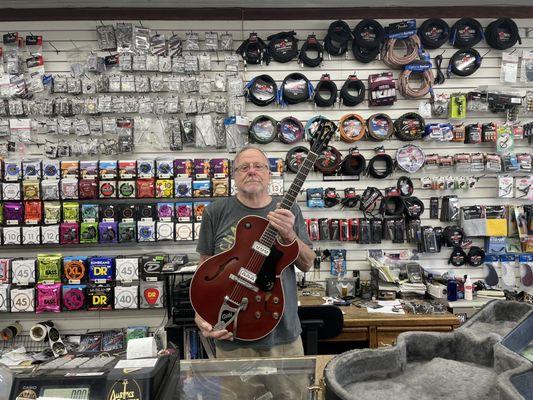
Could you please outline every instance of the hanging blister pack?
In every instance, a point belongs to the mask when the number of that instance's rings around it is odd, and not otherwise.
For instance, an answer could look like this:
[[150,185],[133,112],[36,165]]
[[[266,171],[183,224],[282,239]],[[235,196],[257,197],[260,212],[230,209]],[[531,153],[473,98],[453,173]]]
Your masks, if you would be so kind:
[[533,50],[523,50],[522,56],[521,71],[521,81],[527,83],[533,83]]
[[196,135],[196,139],[195,146],[198,148],[204,148],[210,146],[216,146],[217,143],[215,134],[211,115],[206,114],[204,115],[198,115],[195,117]]
[[205,46],[206,50],[211,51],[218,51],[219,44],[218,33],[216,32],[206,32],[205,35]]
[[117,23],[115,28],[115,32],[116,42],[118,52],[122,53],[133,52],[133,25],[130,23]]
[[347,270],[346,253],[346,249],[331,249],[330,252],[330,271],[331,275],[336,276],[345,276]]
[[185,146],[189,146],[194,145],[196,141],[195,136],[195,129],[194,122],[190,119],[181,119],[182,129],[182,139],[183,143]]
[[502,57],[500,69],[500,82],[505,83],[515,83],[517,80],[519,59],[518,55],[513,52],[503,52]]
[[516,290],[516,271],[517,267],[516,260],[516,255],[500,255],[500,263],[502,267],[502,288],[509,290]]
[[166,38],[164,34],[161,34],[157,33],[153,35],[152,35],[150,39],[150,46],[151,54],[157,56],[166,56],[167,54],[167,47]]
[[239,149],[243,147],[248,144],[248,137],[249,139],[248,131],[249,121],[247,118],[232,116],[234,117],[225,118],[224,122],[226,134],[226,144],[227,151],[231,153],[235,153]]
[[180,57],[182,54],[182,41],[178,36],[174,34],[168,40],[168,55],[173,58],[176,57]]
[[498,255],[486,255],[483,269],[484,271],[484,280],[486,284],[490,287],[496,287],[499,282],[499,276],[498,271],[500,270],[499,259]]
[[519,254],[520,274],[520,280],[522,288],[526,290],[530,290],[533,285],[533,254]]
[[113,50],[117,48],[117,44],[114,27],[111,25],[100,25],[96,27],[97,41],[99,50]]
[[170,119],[166,121],[166,132],[169,140],[170,146],[170,150],[175,151],[182,150],[183,148],[181,127],[181,123],[179,119]]
[[190,31],[192,32],[186,32],[186,37],[184,45],[184,50],[189,51],[195,51],[200,50],[199,41],[199,37],[198,33]]
[[216,117],[214,121],[214,130],[216,141],[216,148],[218,149],[222,149],[226,148],[227,143],[226,142],[226,135],[224,123],[224,118],[222,117]]
[[230,33],[226,33],[221,35],[220,36],[220,47],[219,45],[220,50],[225,51],[232,51],[234,50],[233,41],[233,37]]
[[133,36],[134,50],[136,54],[149,54],[150,50],[150,41],[151,33],[150,29],[142,27],[135,26],[133,30]]

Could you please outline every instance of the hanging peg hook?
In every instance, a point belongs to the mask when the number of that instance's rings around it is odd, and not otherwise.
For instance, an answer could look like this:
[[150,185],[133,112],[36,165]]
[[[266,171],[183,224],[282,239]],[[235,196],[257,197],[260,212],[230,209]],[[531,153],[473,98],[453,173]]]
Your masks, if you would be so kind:
[[481,56],[482,59],[493,50],[491,49],[489,49],[486,53]]
[[60,51],[55,47],[51,41],[49,41],[50,46],[56,51],[56,54],[59,54]]

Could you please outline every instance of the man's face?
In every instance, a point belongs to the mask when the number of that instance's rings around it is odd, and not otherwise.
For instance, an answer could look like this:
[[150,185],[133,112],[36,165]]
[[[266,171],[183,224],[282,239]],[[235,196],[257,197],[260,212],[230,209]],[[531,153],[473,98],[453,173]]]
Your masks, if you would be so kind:
[[268,165],[268,161],[260,151],[253,149],[249,149],[240,154],[235,165],[235,183],[238,191],[248,194],[267,194],[270,177],[270,173]]

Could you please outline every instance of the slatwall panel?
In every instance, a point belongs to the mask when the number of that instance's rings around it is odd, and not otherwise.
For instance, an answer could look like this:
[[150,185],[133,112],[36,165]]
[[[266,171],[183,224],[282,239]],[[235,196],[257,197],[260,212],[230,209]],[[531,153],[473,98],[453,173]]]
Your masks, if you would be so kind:
[[[114,21],[92,21],[36,22],[9,22],[0,24],[0,34],[16,30],[22,35],[32,34],[43,35],[45,41],[43,45],[46,73],[69,73],[69,62],[79,50],[93,50],[97,48],[95,26],[101,23],[114,25]],[[143,25],[168,36],[177,33],[184,39],[186,32],[193,30],[199,32],[201,41],[206,31],[229,32],[234,36],[235,47],[254,30],[264,40],[270,34],[286,30],[296,30],[298,39],[303,40],[312,32],[320,39],[324,38],[330,21],[307,21],[179,21],[144,21]],[[350,50],[346,57],[326,59],[318,69],[303,68],[295,61],[284,64],[273,62],[269,65],[251,66],[243,74],[246,81],[260,74],[270,74],[279,84],[290,72],[303,72],[315,85],[323,73],[328,73],[340,89],[347,76],[355,72],[361,80],[366,80],[369,74],[391,70],[380,60],[365,65],[354,60]],[[304,125],[308,118],[320,114],[334,120],[349,112],[355,112],[366,118],[376,112],[385,112],[394,119],[406,112],[417,111],[419,100],[404,99],[400,97],[394,106],[369,108],[367,102],[352,108],[337,105],[328,109],[315,108],[311,102],[281,108],[273,105],[263,108],[247,103],[247,109],[250,120],[261,114],[267,114],[278,120],[291,115],[300,119]],[[475,190],[456,192],[444,192],[426,191],[420,189],[420,178],[429,173],[420,172],[410,176],[415,184],[415,195],[422,199],[426,207],[422,221],[423,225],[442,225],[438,220],[429,220],[429,197],[457,193],[460,198],[460,205],[522,203],[511,199],[497,199],[497,180],[494,174],[488,174],[480,179]],[[435,89],[436,93],[468,92],[482,85],[499,85],[501,51],[491,49],[484,42],[475,47],[482,54],[486,54],[481,67],[473,76],[466,78],[454,77]],[[165,242],[148,245],[124,246],[71,246],[59,249],[64,255],[89,255],[144,254],[157,251],[194,253],[195,243],[173,243]],[[348,269],[361,271],[363,279],[368,278],[369,267],[366,257],[367,249],[379,247],[386,251],[409,248],[408,244],[398,245],[386,241],[379,245],[361,245],[351,242],[324,242],[316,242],[316,248],[347,248]],[[397,178],[404,174],[397,172],[382,181],[364,177],[359,181],[323,182],[321,174],[312,172],[303,187],[336,187],[340,193],[346,187],[354,186],[359,194],[368,186],[375,186],[381,189],[395,185]],[[196,157],[233,157],[222,150],[167,152],[139,146],[135,154],[118,157],[123,159],[167,155],[175,158]],[[496,150],[492,144],[473,145],[453,143],[423,142],[425,153],[453,154],[459,152],[490,152]],[[351,218],[362,216],[358,211],[342,210],[339,206],[329,209],[308,209],[305,204],[305,195],[303,194],[297,199],[306,217]],[[357,145],[367,160],[374,154],[373,148],[383,144],[389,154],[394,155],[397,148],[406,144],[393,139],[385,142],[358,141]],[[448,269],[446,263],[450,251],[445,249],[440,254],[422,255],[421,264],[427,268],[444,270]],[[2,256],[31,256],[52,250],[42,247],[29,249],[17,248],[1,249]],[[526,37],[526,31],[533,26],[533,19],[517,20],[522,37],[522,45],[518,51],[533,48],[533,37]],[[263,146],[271,157],[283,157],[292,146],[276,142]],[[480,114],[468,116],[464,123],[498,121],[504,121],[504,115]],[[430,51],[432,58],[438,54],[444,56],[443,69],[455,50],[446,44],[440,49]],[[323,281],[329,275],[329,262],[322,262],[320,273],[310,273],[307,278]],[[463,268],[456,275],[470,274],[473,279],[483,278],[482,268]],[[212,56],[222,62],[212,62],[214,70],[224,71],[223,53]],[[345,155],[350,145],[341,141],[331,143]],[[531,152],[525,141],[517,143],[516,152]],[[431,174],[442,176],[455,175],[452,171],[440,170]],[[289,187],[293,175],[288,172],[285,176],[285,190]],[[116,318],[117,312],[102,313],[103,318]],[[26,156],[40,153],[37,148],[28,148]],[[481,25],[486,26],[492,19],[480,19]],[[446,119],[432,118],[425,122],[441,122]],[[527,122],[533,117],[521,116],[520,121]],[[352,28],[358,21],[347,21]],[[379,20],[384,25],[394,21]],[[454,20],[448,20],[449,25],[453,25]],[[396,69],[393,76],[399,76]]]

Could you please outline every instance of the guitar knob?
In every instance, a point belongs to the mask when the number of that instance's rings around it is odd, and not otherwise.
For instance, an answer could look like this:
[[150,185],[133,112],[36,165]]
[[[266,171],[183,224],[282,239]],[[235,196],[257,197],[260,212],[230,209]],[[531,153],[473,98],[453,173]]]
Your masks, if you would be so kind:
[[245,223],[244,227],[247,229],[250,229],[251,227],[251,223]]
[[273,318],[277,320],[279,317],[279,313],[278,312],[274,312],[273,314]]
[[255,313],[256,320],[257,319],[261,318],[261,312],[257,311]]
[[261,300],[261,296],[259,295],[258,294],[255,298],[256,302],[258,302],[258,304]]
[[274,297],[273,299],[273,303],[276,304],[280,303],[279,302],[279,298],[278,297]]

